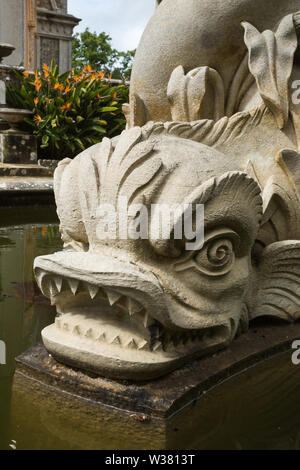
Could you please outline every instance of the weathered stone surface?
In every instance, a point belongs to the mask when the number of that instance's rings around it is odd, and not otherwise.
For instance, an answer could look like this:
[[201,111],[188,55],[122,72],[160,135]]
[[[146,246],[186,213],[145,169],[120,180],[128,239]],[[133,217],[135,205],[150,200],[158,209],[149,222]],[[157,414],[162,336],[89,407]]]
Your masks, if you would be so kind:
[[59,161],[55,160],[47,159],[39,159],[37,164],[43,167],[47,168],[53,171],[57,168]]
[[28,134],[19,134],[12,132],[2,132],[0,135],[0,162],[5,163],[24,163],[33,164],[37,162],[37,141],[36,137]]
[[[143,380],[158,377],[194,359],[226,347],[238,336],[247,331],[254,319],[267,316],[289,322],[299,320],[300,238],[300,109],[294,97],[295,81],[300,77],[299,48],[300,2],[269,0],[263,4],[257,0],[243,0],[223,3],[162,0],[138,49],[128,114],[128,129],[117,139],[106,139],[84,152],[72,161],[67,159],[60,163],[55,173],[55,194],[65,251],[35,260],[35,274],[41,290],[56,306],[59,317],[42,334],[46,349],[60,361],[113,378]],[[196,228],[196,206],[204,205],[204,244],[190,246],[202,232],[199,224],[192,235],[178,231],[189,219]],[[161,207],[178,208],[164,232],[165,216],[158,213]],[[121,232],[126,224],[135,235],[131,237]],[[117,219],[107,221],[103,213],[104,208]],[[192,214],[188,219],[188,209],[192,207]]]
[[[197,361],[163,378],[147,383],[135,384],[128,382],[117,382],[83,373],[58,364],[40,345],[17,358],[17,369],[13,385],[11,431],[19,449],[161,449],[298,449],[299,417],[299,380],[300,368],[291,363],[291,342],[300,335],[299,324],[293,325],[262,326],[243,335],[226,350],[212,357]],[[278,405],[270,407],[270,402]]]
[[266,324],[250,330],[231,344],[229,348],[214,355],[191,363],[154,381],[137,383],[130,381],[116,381],[90,374],[68,367],[58,362],[48,354],[44,346],[40,344],[27,351],[16,359],[17,365],[17,371],[39,381],[63,391],[69,392],[103,405],[107,405],[139,414],[167,419],[192,402],[198,399],[201,395],[230,377],[282,352],[291,351],[291,343],[300,337],[300,322],[293,325],[279,324],[272,325]]
[[[279,22],[285,15],[297,12],[300,8],[300,0],[245,0],[220,2],[219,0],[163,0],[155,12],[144,33],[136,54],[131,80],[131,104],[134,109],[137,98],[144,106],[144,124],[148,121],[168,121],[172,119],[170,103],[168,98],[167,89],[171,74],[178,65],[182,66],[187,74],[196,68],[208,68],[217,71],[223,83],[227,103],[226,116],[232,115],[232,101],[237,83],[242,80],[246,86],[251,78],[247,65],[247,50],[243,37],[244,33],[241,23],[245,21],[255,26],[259,31],[270,30],[275,31]],[[213,100],[215,90],[209,85],[205,106],[200,118],[214,119],[212,106],[209,101]],[[139,116],[135,125],[140,125],[141,117]],[[261,63],[262,69],[265,64]]]

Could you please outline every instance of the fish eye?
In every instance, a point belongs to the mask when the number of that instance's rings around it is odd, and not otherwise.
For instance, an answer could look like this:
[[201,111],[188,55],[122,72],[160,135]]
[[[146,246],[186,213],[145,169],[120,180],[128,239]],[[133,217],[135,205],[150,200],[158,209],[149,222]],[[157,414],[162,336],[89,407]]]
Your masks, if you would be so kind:
[[206,243],[200,252],[194,257],[194,261],[196,266],[202,273],[214,276],[224,275],[228,273],[232,268],[235,262],[235,254],[234,247],[233,243],[231,239],[221,238],[216,238]]
[[183,262],[176,264],[176,271],[183,271],[189,269],[193,269],[209,276],[222,276],[229,273],[234,266],[238,249],[240,244],[240,239],[236,232],[229,229],[223,229],[219,230],[216,230],[210,233],[206,238],[203,248],[199,251],[193,253]]

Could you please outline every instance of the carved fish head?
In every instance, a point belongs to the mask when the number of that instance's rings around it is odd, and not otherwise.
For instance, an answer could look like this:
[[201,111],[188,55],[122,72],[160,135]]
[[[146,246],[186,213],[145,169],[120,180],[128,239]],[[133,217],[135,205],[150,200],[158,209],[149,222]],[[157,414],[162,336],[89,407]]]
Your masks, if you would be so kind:
[[[259,185],[244,173],[229,170],[236,164],[233,157],[231,164],[221,153],[202,144],[176,137],[155,136],[150,138],[145,130],[136,128],[124,133],[115,147],[108,139],[79,156],[71,163],[63,162],[55,173],[56,198],[63,236],[67,250],[53,255],[37,258],[35,262],[35,274],[41,290],[56,306],[59,314],[55,324],[43,331],[43,338],[47,349],[57,358],[67,363],[114,377],[136,379],[152,378],[173,369],[188,359],[226,346],[240,330],[247,327],[248,321],[246,298],[252,276],[251,253],[262,215],[262,204]],[[125,217],[120,201],[126,197],[130,206],[141,204],[148,210],[147,237],[124,239],[112,236],[107,239],[99,239],[99,205],[110,204],[120,218]],[[204,206],[204,244],[199,247],[187,236],[182,226],[187,208],[192,207],[191,225],[195,239],[203,224],[197,226],[196,207]],[[164,236],[157,230],[161,219],[156,212],[163,206],[177,208]],[[126,214],[128,224],[137,227],[137,212]],[[180,225],[183,232],[179,238],[174,235]],[[113,227],[108,224],[108,233]]]
[[[157,377],[190,359],[228,345],[237,333],[247,328],[249,320],[264,314],[290,320],[299,318],[300,243],[296,240],[284,241],[288,236],[299,238],[299,153],[300,132],[299,109],[291,104],[291,79],[296,78],[295,54],[299,47],[299,0],[267,0],[269,14],[265,16],[266,2],[247,0],[231,2],[219,9],[209,0],[202,0],[187,8],[183,0],[164,0],[151,20],[137,53],[131,84],[131,105],[125,108],[130,129],[114,142],[108,139],[84,152],[73,161],[68,160],[61,163],[55,173],[55,193],[65,251],[35,260],[35,274],[41,290],[56,305],[58,314],[55,324],[42,331],[45,346],[52,355],[65,363],[112,377],[139,380]],[[160,226],[166,219],[159,211],[162,206],[174,209],[174,215],[164,233]],[[197,224],[198,205],[205,206],[202,227]],[[195,240],[183,230],[185,220],[189,222]],[[204,243],[198,245],[198,231],[204,229]],[[216,17],[220,19],[222,27],[215,35]],[[149,119],[164,121],[145,125]],[[103,207],[112,218],[104,218]],[[135,236],[128,237],[127,226]],[[169,23],[170,6],[174,14]],[[135,211],[126,211],[133,206],[140,208]],[[161,45],[167,45],[168,55]],[[178,43],[178,24],[181,37]],[[125,221],[126,234],[122,233]]]

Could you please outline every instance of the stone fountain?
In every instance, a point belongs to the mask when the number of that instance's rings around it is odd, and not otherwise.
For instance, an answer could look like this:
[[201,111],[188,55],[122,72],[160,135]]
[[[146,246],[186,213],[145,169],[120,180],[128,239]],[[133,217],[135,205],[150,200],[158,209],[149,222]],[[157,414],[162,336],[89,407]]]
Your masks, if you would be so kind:
[[25,191],[52,192],[52,178],[53,172],[37,164],[37,140],[35,136],[29,134],[22,129],[22,124],[26,118],[32,116],[32,112],[24,109],[17,109],[7,106],[6,101],[6,82],[15,79],[14,72],[16,70],[20,71],[20,67],[8,66],[2,63],[3,58],[7,57],[15,50],[14,46],[7,44],[0,44],[0,75],[1,79],[0,114],[0,184],[1,200],[4,200],[8,194],[20,193]]
[[[81,383],[83,396],[91,384],[88,378],[92,372],[98,390],[119,389],[119,398],[128,390],[100,378],[136,381],[148,381],[162,376],[155,386],[156,393],[161,382],[163,394],[169,379],[178,392],[168,398],[170,407],[175,395],[178,400],[200,384],[202,366],[217,371],[225,356],[232,353],[230,367],[255,353],[251,325],[259,319],[269,318],[278,335],[276,341],[281,344],[300,334],[296,322],[300,317],[299,297],[300,259],[300,110],[295,91],[300,78],[300,65],[297,60],[300,41],[300,0],[243,0],[221,3],[216,1],[162,0],[145,31],[137,52],[132,76],[130,105],[125,109],[129,128],[117,139],[107,139],[73,159],[61,162],[55,174],[55,195],[65,251],[36,259],[34,268],[38,285],[57,310],[56,321],[42,332],[44,345],[51,358],[43,351],[39,371],[53,380],[57,366],[68,384]],[[162,207],[173,208],[175,214],[167,227],[163,226]],[[274,339],[271,333],[261,350],[266,351]],[[180,229],[189,219],[191,224],[190,234]],[[204,216],[197,220],[197,209],[204,206]],[[33,369],[39,367],[36,354]],[[150,393],[151,383],[142,389]],[[141,388],[134,388],[138,397]],[[27,356],[26,367],[31,368]],[[242,348],[236,353],[238,343]],[[208,359],[217,353],[216,359]]]

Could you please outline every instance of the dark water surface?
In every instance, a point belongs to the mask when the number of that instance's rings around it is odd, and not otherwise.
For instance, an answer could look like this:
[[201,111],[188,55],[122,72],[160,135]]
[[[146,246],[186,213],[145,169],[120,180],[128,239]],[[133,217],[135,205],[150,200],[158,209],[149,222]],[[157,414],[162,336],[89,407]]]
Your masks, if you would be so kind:
[[61,249],[61,242],[58,227],[58,221],[54,208],[45,206],[39,209],[26,207],[13,209],[9,208],[0,208],[0,340],[6,344],[6,365],[0,365],[0,449],[7,446],[10,411],[11,385],[15,367],[15,357],[37,343],[40,339],[40,333],[43,328],[52,322],[55,311],[50,305],[48,300],[42,296],[34,280],[32,267],[34,258],[40,255],[54,252]]
[[133,420],[130,416],[113,409],[99,409],[93,403],[49,390],[38,389],[35,385],[19,378],[15,381],[13,398],[11,392],[15,365],[14,358],[39,341],[41,329],[54,321],[55,311],[39,291],[34,281],[32,269],[33,261],[36,256],[51,253],[61,249],[61,244],[55,211],[51,206],[38,209],[23,208],[13,209],[0,209],[0,340],[6,343],[6,365],[0,365],[0,449],[12,448],[23,449],[131,449],[135,448],[210,449],[300,449],[300,366],[294,366],[291,361],[291,351],[263,362],[241,374],[232,378],[205,394],[197,403],[193,403],[164,425],[155,420],[145,425]]

